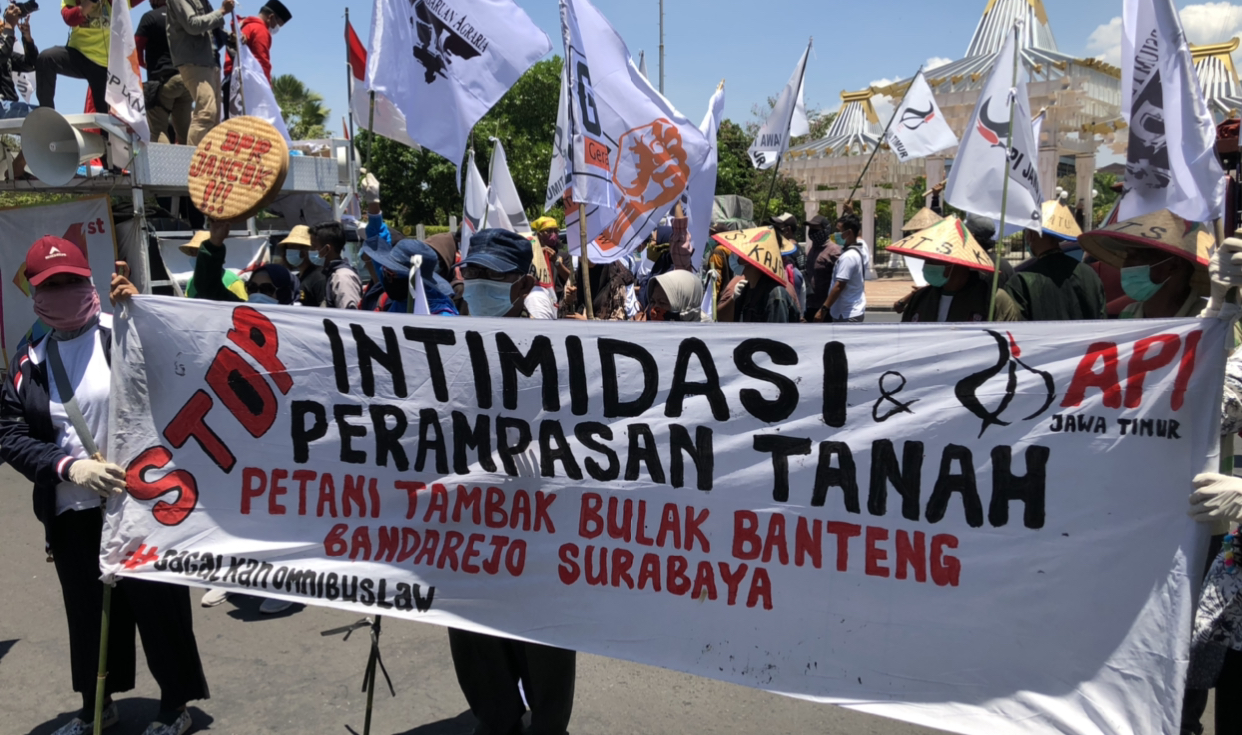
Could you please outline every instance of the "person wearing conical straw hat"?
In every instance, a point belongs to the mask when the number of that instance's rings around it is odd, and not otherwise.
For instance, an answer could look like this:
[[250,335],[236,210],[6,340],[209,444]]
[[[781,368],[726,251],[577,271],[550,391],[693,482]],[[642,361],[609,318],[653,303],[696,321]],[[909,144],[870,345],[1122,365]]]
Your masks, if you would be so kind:
[[1081,231],[1073,215],[1067,207],[1058,201],[1047,201],[1042,206],[1042,230],[1038,232],[1027,230],[1025,234],[1026,244],[1036,259],[1032,264],[1016,273],[1004,286],[1005,291],[1012,297],[1025,319],[1035,321],[1086,320],[1105,318],[1107,301],[1102,282],[1094,270],[1061,250],[1061,243],[1077,241]]
[[[991,285],[994,268],[991,256],[978,244],[962,222],[957,217],[949,217],[933,226],[889,246],[888,251],[924,260],[923,276],[929,284],[911,295],[902,313],[902,322],[970,322],[987,321],[991,299]],[[1021,316],[1016,304],[1004,290],[997,291],[994,321],[1020,321]]]
[[777,236],[770,226],[746,230],[720,233],[712,238],[733,255],[742,267],[743,281],[737,287],[741,293],[728,294],[729,300],[722,294],[720,321],[787,323],[802,320],[795,297],[788,282]]
[[1203,307],[1208,291],[1208,267],[1213,238],[1194,223],[1189,222],[1165,209],[1086,233],[1079,238],[1079,243],[1087,253],[1104,263],[1120,269],[1123,291],[1136,302],[1122,310],[1121,318],[1166,318],[1196,316]]

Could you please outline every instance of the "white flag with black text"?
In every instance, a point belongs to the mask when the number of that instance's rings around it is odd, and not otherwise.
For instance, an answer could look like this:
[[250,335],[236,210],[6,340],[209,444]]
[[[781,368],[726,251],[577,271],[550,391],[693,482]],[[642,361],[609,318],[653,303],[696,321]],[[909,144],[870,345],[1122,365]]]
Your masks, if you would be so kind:
[[778,98],[769,116],[760,129],[748,151],[753,164],[757,169],[764,170],[775,166],[788,149],[790,137],[808,134],[810,129],[804,102],[805,69],[811,47],[809,43],[791,77]]
[[1124,196],[1120,202],[1119,219],[1128,220],[1165,208],[1191,222],[1205,222],[1223,216],[1225,191],[1224,174],[1215,153],[1216,130],[1212,116],[1207,107],[1173,0],[1125,0],[1123,15],[1122,64],[1122,113],[1129,122],[1129,131]]
[[[1014,63],[1018,53],[1015,28],[1008,33],[1003,47],[996,57],[987,82],[982,90],[949,175],[945,190],[945,200],[951,205],[966,212],[997,220],[1004,219],[1007,231],[1011,227],[1038,230],[1041,226],[1042,195],[1038,176],[1038,151],[1032,127],[1026,83],[1020,72],[1018,84],[1013,84]],[[1002,203],[1006,175],[1009,179],[1006,202]]]
[[532,65],[552,50],[548,36],[512,0],[375,0],[371,54],[368,58],[367,76],[374,90],[385,95],[406,118],[408,137],[459,166],[471,130]]
[[921,69],[912,81],[893,118],[887,137],[888,144],[900,161],[928,156],[958,145],[958,141],[936,102],[934,95]]
[[146,112],[145,96],[141,76],[129,2],[117,2],[112,7],[110,26],[110,39],[105,104],[101,105],[95,100],[98,109],[108,109],[112,115],[120,119],[144,141],[150,142],[151,138]]

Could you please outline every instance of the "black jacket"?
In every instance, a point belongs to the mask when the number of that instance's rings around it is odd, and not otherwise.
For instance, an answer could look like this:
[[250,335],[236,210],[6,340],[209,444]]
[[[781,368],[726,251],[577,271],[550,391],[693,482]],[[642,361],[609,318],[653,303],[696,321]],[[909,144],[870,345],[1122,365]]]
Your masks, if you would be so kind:
[[[33,504],[36,517],[47,526],[56,514],[56,485],[68,481],[69,469],[76,460],[66,453],[55,443],[57,431],[51,420],[48,364],[46,360],[36,364],[30,357],[37,342],[29,345],[16,356],[11,363],[0,394],[0,457],[34,483]],[[112,343],[112,329],[101,324],[98,332],[109,366]]]
[[35,71],[35,63],[39,52],[33,40],[27,41],[23,40],[23,50],[21,54],[15,53],[16,34],[12,31],[0,32],[0,99],[11,102],[20,101],[10,72],[30,72]]

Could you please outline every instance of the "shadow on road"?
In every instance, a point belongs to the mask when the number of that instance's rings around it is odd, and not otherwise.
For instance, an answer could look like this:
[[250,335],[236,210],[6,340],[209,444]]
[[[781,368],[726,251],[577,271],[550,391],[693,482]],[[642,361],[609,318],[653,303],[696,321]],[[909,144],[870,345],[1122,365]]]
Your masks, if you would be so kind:
[[276,614],[264,614],[260,612],[260,607],[265,598],[241,594],[230,594],[226,603],[233,605],[234,609],[228,611],[227,615],[231,618],[245,622],[253,622],[269,620],[277,620],[289,617],[300,612],[305,609],[305,605],[295,604]]
[[17,642],[20,639],[14,639],[10,640],[0,641],[0,659],[2,659]]
[[[118,694],[117,701],[119,706],[120,722],[116,725],[107,729],[108,735],[141,735],[158,714],[159,700],[155,698],[137,697],[124,697]],[[49,735],[77,715],[76,711],[63,713],[29,731],[26,735]],[[188,733],[208,732],[215,719],[195,706],[189,707],[193,720],[193,725]]]
[[[456,717],[422,725],[395,735],[471,735],[477,722],[468,709]],[[353,729],[346,727],[354,735],[358,735]]]

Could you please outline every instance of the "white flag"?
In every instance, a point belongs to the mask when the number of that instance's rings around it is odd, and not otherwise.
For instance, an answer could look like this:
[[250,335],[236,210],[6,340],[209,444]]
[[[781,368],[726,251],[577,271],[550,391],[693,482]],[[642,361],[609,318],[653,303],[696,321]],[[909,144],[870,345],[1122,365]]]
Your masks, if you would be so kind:
[[722,83],[709,101],[708,110],[699,128],[711,147],[702,169],[694,171],[688,187],[688,199],[686,211],[689,220],[688,229],[694,249],[694,266],[698,269],[709,245],[709,232],[717,179],[718,152],[716,143],[719,126],[724,117],[725,91]]
[[424,280],[421,273],[422,255],[414,255],[414,261],[411,265],[412,280],[409,306],[412,314],[422,316],[430,316],[431,312],[428,304]]
[[[1005,176],[1009,177],[1008,194],[1004,217],[1007,232],[1010,227],[1038,230],[1041,225],[1042,196],[1039,183],[1037,147],[1033,138],[1026,83],[1020,76],[1017,86],[1013,85],[1014,64],[1018,53],[1015,28],[1008,33],[1005,44],[996,57],[986,85],[981,91],[974,112],[965,132],[945,188],[945,199],[951,205],[964,211],[998,220],[1002,219],[1002,198]],[[1010,93],[1014,93],[1012,114],[1010,108]]]
[[110,26],[110,38],[107,87],[105,97],[106,107],[112,115],[120,119],[145,142],[149,142],[151,137],[146,114],[145,99],[130,9],[128,2],[116,2],[112,7]]
[[471,237],[482,227],[488,203],[488,196],[487,187],[475,164],[473,149],[468,156],[463,195],[463,212],[461,228],[460,249],[461,257],[465,258],[468,253]]
[[530,232],[531,228],[507,164],[507,157],[501,141],[492,137],[493,148],[487,204],[489,213],[487,227],[501,228],[520,233]]
[[571,90],[569,116],[573,153],[569,163],[572,176],[572,192],[567,192],[566,221],[571,253],[580,251],[579,214],[586,209],[590,260],[607,264],[633,252],[684,193],[693,172],[701,169],[711,148],[703,134],[640,74],[621,38],[599,11],[586,0],[560,0],[562,27]]
[[374,90],[385,95],[406,118],[408,137],[449,160],[456,167],[461,161],[471,129],[531,66],[551,50],[550,40],[512,0],[376,0],[373,16],[374,24],[367,76]]
[[287,142],[292,142],[288,129],[267,77],[258,61],[245,43],[239,43],[238,56],[231,75],[229,107],[231,115],[236,116],[248,115],[265,120],[278,130]]
[[1164,208],[1191,222],[1206,222],[1222,216],[1224,205],[1224,174],[1215,154],[1215,126],[1203,96],[1176,9],[1171,0],[1126,0],[1123,12],[1122,75],[1122,113],[1130,123],[1124,197],[1120,204],[1119,218],[1126,221]]
[[1046,111],[1043,111],[1032,120],[1033,139],[1037,150],[1040,144],[1040,140],[1042,132],[1042,128],[1046,115]]
[[706,321],[713,322],[717,321],[717,299],[716,295],[717,273],[714,269],[708,272],[708,278],[705,284],[703,298],[701,302],[701,309],[702,321]]
[[33,96],[36,88],[35,72],[19,72],[13,71],[11,75],[15,88],[20,98],[25,102],[29,103]]
[[887,137],[887,142],[900,161],[928,156],[958,145],[958,141],[937,104],[931,89],[921,69],[912,81],[892,120]]
[[568,69],[566,64],[562,69],[558,109],[548,184],[545,197],[545,210],[550,210],[559,204],[570,181],[568,162],[570,154],[570,135],[568,111],[569,105],[569,94],[567,84]]
[[805,68],[811,47],[809,43],[791,77],[778,98],[771,113],[760,129],[748,152],[755,167],[761,170],[772,168],[788,150],[790,137],[809,134],[809,123],[806,113],[804,100]]
[[[352,73],[350,79],[350,99],[351,111],[358,125],[376,134],[415,149],[420,148],[408,135],[406,118],[383,93],[374,94],[374,111],[371,104],[370,85],[366,75],[368,53],[350,24],[346,21],[347,56]],[[375,17],[373,13],[370,41],[374,44],[376,36]]]

